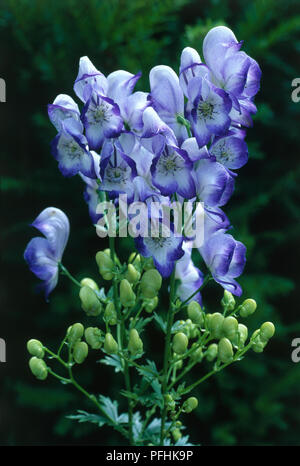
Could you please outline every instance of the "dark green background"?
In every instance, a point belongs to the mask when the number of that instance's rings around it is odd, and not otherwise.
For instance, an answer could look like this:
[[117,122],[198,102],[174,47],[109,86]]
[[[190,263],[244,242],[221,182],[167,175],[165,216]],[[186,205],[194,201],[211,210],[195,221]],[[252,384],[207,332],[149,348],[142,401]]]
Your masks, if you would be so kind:
[[[65,419],[64,415],[72,413],[78,408],[92,408],[76,393],[50,380],[43,383],[34,380],[27,367],[26,341],[31,337],[39,338],[49,345],[57,345],[68,325],[83,318],[76,290],[63,276],[48,305],[34,290],[36,282],[23,260],[23,250],[35,231],[28,226],[43,208],[53,205],[65,211],[71,222],[71,235],[63,261],[78,278],[88,275],[98,278],[93,255],[104,246],[94,233],[82,195],[83,185],[79,177],[64,180],[50,152],[50,142],[56,133],[47,117],[47,105],[60,93],[71,94],[80,56],[87,55],[102,72],[107,74],[116,69],[126,69],[131,72],[144,71],[137,88],[148,90],[148,72],[153,66],[164,63],[178,69],[181,50],[185,46],[195,47],[200,52],[205,33],[214,25],[225,24],[234,30],[238,40],[244,39],[244,50],[258,61],[262,69],[261,90],[257,97],[258,113],[247,137],[250,154],[249,163],[239,171],[234,195],[225,209],[233,224],[233,235],[248,246],[247,265],[241,281],[245,298],[251,296],[258,301],[258,312],[247,321],[252,331],[264,320],[275,321],[277,333],[262,355],[251,353],[244,361],[220,374],[197,390],[199,409],[185,418],[194,443],[226,445],[253,444],[300,444],[300,365],[291,361],[291,340],[300,336],[300,316],[298,286],[300,253],[299,142],[299,123],[300,105],[291,101],[291,81],[300,75],[300,10],[298,0],[226,0],[80,0],[49,1],[27,0],[1,0],[0,5],[0,75],[7,83],[7,103],[0,103],[1,127],[1,287],[0,336],[7,341],[7,364],[0,364],[0,444],[113,444],[121,439],[105,429],[100,430]],[[93,391],[118,397],[122,381],[108,369],[94,363],[98,357],[94,354],[78,372],[80,380]],[[214,311],[223,291],[218,285],[211,285],[203,295],[209,309]],[[153,339],[159,342],[163,335],[154,330],[145,337],[146,349],[153,348]],[[132,245],[127,241],[122,243],[120,254],[126,258]],[[155,350],[156,358],[161,359],[162,343]],[[194,371],[201,375],[205,369],[200,366]]]

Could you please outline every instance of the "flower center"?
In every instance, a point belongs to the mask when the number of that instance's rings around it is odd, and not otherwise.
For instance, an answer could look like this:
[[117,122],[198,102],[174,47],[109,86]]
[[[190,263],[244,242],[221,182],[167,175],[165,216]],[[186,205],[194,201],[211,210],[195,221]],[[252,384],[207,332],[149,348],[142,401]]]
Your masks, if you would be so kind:
[[199,116],[206,119],[211,119],[214,112],[214,106],[212,103],[205,101],[201,101],[198,106],[198,116]]

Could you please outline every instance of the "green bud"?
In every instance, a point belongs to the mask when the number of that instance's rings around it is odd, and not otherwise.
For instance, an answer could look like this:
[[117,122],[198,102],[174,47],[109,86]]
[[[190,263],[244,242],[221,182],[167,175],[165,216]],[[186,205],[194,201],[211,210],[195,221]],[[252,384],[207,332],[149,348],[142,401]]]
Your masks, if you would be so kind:
[[[198,347],[197,349],[192,352],[190,356],[190,360],[193,362],[201,362],[203,358],[203,352],[201,347]],[[197,343],[193,343],[192,348],[198,345],[197,344]]]
[[260,328],[260,339],[267,342],[270,338],[272,338],[275,332],[275,327],[273,323],[271,322],[266,322],[262,324]]
[[97,316],[101,313],[102,309],[102,305],[96,294],[94,290],[93,290],[88,286],[83,286],[80,290],[79,295],[81,302],[82,309],[85,311],[88,316]]
[[132,355],[135,355],[142,352],[143,350],[143,343],[136,329],[131,329],[129,333],[129,338],[128,349]]
[[232,316],[229,316],[224,319],[224,320],[222,328],[222,331],[225,337],[226,337],[231,341],[233,341],[236,337],[238,330],[238,322],[236,318]]
[[224,291],[224,295],[221,301],[221,303],[224,309],[225,309],[228,311],[233,311],[235,307],[235,300],[233,296],[229,291],[225,290]]
[[238,324],[238,331],[236,336],[234,340],[234,344],[237,345],[239,345],[239,347],[243,347],[248,337],[248,329],[245,325],[241,324]]
[[144,262],[143,267],[145,271],[152,270],[154,267],[154,265],[152,257],[150,258],[148,258],[144,259]]
[[205,315],[205,326],[206,330],[210,331],[210,323],[212,315],[213,314],[208,313],[206,314]]
[[144,308],[146,312],[151,313],[157,306],[159,301],[157,296],[155,296],[155,297],[146,301],[145,300]]
[[81,286],[87,286],[94,290],[95,291],[99,291],[99,288],[96,282],[90,278],[83,278],[80,282]]
[[167,394],[164,396],[165,404],[168,410],[174,410],[176,406],[175,402],[173,398],[170,394]]
[[226,363],[230,362],[232,360],[233,356],[233,350],[231,342],[227,338],[223,338],[219,341],[218,348],[218,356],[221,361],[221,362]]
[[48,374],[48,370],[45,361],[35,356],[33,356],[29,361],[29,366],[31,371],[36,378],[40,380],[44,380],[46,379]]
[[113,302],[109,302],[106,307],[105,310],[104,315],[106,322],[110,325],[116,325],[117,323],[117,312],[116,314],[115,306]]
[[102,333],[100,329],[96,327],[89,327],[84,331],[85,338],[87,342],[91,347],[93,349],[100,349],[102,345],[102,339],[101,337]]
[[182,435],[179,429],[177,428],[176,428],[172,430],[172,435],[175,443],[176,442],[182,437]]
[[217,339],[221,338],[222,334],[222,328],[224,320],[224,316],[220,313],[216,312],[217,313],[212,314],[209,321],[209,328],[211,332],[212,337]]
[[211,362],[217,357],[218,351],[218,345],[215,343],[213,343],[209,345],[206,352],[206,357],[209,362]]
[[84,328],[82,324],[80,323],[76,323],[69,327],[67,334],[68,340],[71,345],[75,344],[77,341],[81,339],[84,333]]
[[199,325],[203,325],[204,320],[202,310],[198,302],[194,301],[191,301],[188,306],[187,310],[188,316],[192,321],[194,323]]
[[267,343],[267,341],[265,341],[261,340],[260,335],[260,329],[256,329],[258,330],[255,330],[251,338],[252,344],[252,348],[254,352],[259,353],[263,352],[264,349]]
[[83,363],[86,358],[88,354],[88,347],[87,343],[82,341],[77,341],[79,342],[76,342],[73,348],[73,357],[76,363],[79,364]]
[[109,354],[117,353],[118,351],[118,344],[111,334],[112,333],[106,333],[105,337],[104,346],[104,350]]
[[27,343],[27,349],[28,351],[31,355],[41,359],[43,358],[45,354],[42,343],[38,340],[34,339],[30,339]]
[[187,413],[189,413],[196,409],[198,405],[198,401],[197,398],[193,397],[189,397],[184,403],[184,411]]
[[128,264],[127,273],[126,271],[125,278],[132,284],[134,284],[138,282],[140,278],[140,274],[136,268],[131,264]]
[[151,268],[151,269],[146,271],[143,275],[141,280],[140,289],[142,294],[144,298],[152,299],[157,296],[158,292],[161,287],[162,283],[162,278],[159,272],[155,269]]
[[128,263],[132,264],[136,269],[140,271],[141,269],[141,256],[139,254],[133,253],[132,253],[129,258]]
[[179,359],[176,363],[175,361],[174,368],[176,368],[178,370],[182,368],[183,364],[183,362],[181,358],[180,361]]
[[183,354],[186,352],[188,344],[188,339],[186,335],[182,332],[177,332],[179,333],[176,333],[173,339],[173,349],[176,354]]
[[105,281],[106,280],[111,280],[113,277],[113,272],[115,267],[110,255],[106,249],[105,251],[101,251],[97,252],[96,257],[96,261],[99,268],[99,272]]
[[131,307],[135,304],[136,296],[132,289],[131,285],[127,279],[123,279],[120,284],[120,300],[123,306],[126,307]]
[[252,299],[246,299],[239,308],[239,310],[241,317],[247,317],[254,313],[257,307],[256,301]]

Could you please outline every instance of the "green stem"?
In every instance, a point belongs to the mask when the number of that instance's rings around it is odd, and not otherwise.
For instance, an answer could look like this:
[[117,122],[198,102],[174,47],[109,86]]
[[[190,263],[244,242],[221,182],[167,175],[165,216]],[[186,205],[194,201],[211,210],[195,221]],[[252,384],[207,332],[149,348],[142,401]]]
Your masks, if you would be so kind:
[[170,308],[168,314],[167,326],[165,340],[164,360],[162,382],[163,407],[161,411],[161,424],[160,441],[160,445],[164,445],[165,429],[165,425],[167,412],[167,408],[165,400],[165,396],[167,392],[168,376],[168,370],[170,354],[171,335],[171,331],[174,319],[175,312],[174,311],[175,285],[175,266],[171,276],[170,283]]
[[209,274],[207,275],[206,275],[202,284],[198,289],[194,292],[183,302],[182,302],[180,306],[177,310],[178,311],[184,307],[195,295],[203,289],[212,278],[210,274]]
[[67,276],[75,285],[81,288],[81,286],[80,282],[77,281],[66,268],[60,261],[58,264],[62,274]]

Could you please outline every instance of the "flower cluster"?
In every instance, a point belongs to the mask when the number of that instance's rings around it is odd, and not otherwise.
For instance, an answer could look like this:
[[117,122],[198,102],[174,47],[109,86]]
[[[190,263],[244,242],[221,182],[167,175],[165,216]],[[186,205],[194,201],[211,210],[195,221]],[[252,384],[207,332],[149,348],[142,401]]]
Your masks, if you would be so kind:
[[[79,174],[85,183],[84,195],[93,223],[98,221],[97,205],[101,196],[107,195],[111,202],[118,203],[118,195],[126,194],[129,204],[134,201],[145,203],[151,216],[157,216],[160,227],[164,227],[158,213],[154,214],[150,207],[151,202],[157,202],[164,208],[169,208],[174,200],[182,204],[187,200],[204,204],[204,242],[198,249],[214,280],[235,295],[241,295],[241,287],[235,280],[244,270],[246,247],[229,234],[230,222],[221,208],[227,203],[233,192],[237,170],[247,162],[248,153],[245,141],[246,128],[252,125],[252,116],[256,111],[253,99],[259,88],[261,71],[256,61],[240,50],[242,45],[229,28],[221,26],[210,29],[203,42],[203,62],[196,50],[188,47],[182,51],[179,74],[169,67],[162,65],[154,67],[149,73],[150,93],[133,90],[141,75],[118,70],[105,77],[86,56],[80,59],[79,70],[74,86],[75,95],[83,102],[81,111],[76,102],[68,95],[60,94],[48,108],[49,117],[58,132],[52,143],[52,153],[62,174],[68,177]],[[176,266],[176,277],[180,282],[177,292],[182,301],[200,287],[204,275],[193,263],[191,256],[191,239],[182,234],[175,234],[171,224],[168,236],[141,234],[135,239],[137,250],[145,257],[152,257],[155,266],[163,277],[168,277]],[[56,268],[48,275],[52,252],[48,253],[49,240],[36,239],[28,248],[25,257],[34,272],[41,278],[47,280],[46,293],[52,290],[56,277]],[[201,296],[198,292],[196,298],[201,304]],[[43,241],[42,253],[37,249]],[[57,254],[59,261],[62,248]]]

